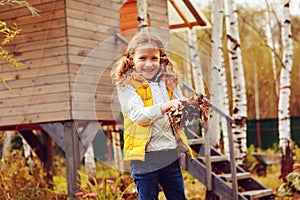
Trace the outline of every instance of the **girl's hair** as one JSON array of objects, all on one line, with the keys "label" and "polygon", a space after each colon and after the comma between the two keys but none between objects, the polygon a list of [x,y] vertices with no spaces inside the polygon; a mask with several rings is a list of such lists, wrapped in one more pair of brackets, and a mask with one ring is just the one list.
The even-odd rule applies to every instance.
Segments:
[{"label": "girl's hair", "polygon": [[141,46],[147,45],[152,48],[159,50],[160,54],[161,78],[159,79],[165,80],[167,87],[173,90],[178,83],[178,78],[174,68],[175,65],[174,62],[169,59],[166,54],[162,40],[153,33],[149,31],[149,30],[145,28],[133,36],[128,45],[126,53],[116,64],[112,70],[111,76],[114,84],[120,86],[124,86],[129,83],[129,82],[132,77],[132,73],[134,70],[134,66],[130,60],[134,54],[137,48]]}]

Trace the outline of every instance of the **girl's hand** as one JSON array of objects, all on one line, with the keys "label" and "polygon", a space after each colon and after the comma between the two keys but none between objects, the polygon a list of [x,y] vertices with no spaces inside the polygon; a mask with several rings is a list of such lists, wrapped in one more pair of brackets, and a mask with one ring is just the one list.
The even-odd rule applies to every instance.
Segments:
[{"label": "girl's hand", "polygon": [[160,106],[162,114],[164,114],[169,111],[170,111],[171,108],[175,110],[176,109],[180,108],[182,106],[181,101],[177,99],[172,99],[174,100],[171,100],[160,105],[162,106]]}]

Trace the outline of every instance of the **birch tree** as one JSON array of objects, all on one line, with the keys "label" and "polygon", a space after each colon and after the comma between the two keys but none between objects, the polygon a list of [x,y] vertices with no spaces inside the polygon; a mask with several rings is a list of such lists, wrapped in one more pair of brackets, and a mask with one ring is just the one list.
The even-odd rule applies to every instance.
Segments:
[{"label": "birch tree", "polygon": [[[220,108],[222,95],[220,79],[220,70],[222,62],[222,58],[223,54],[222,49],[222,40],[223,6],[223,2],[218,0],[213,0],[212,5],[212,40],[211,38],[212,44],[212,56],[211,67],[212,69],[210,77],[210,91],[211,95],[210,97],[212,102],[216,107]],[[208,131],[211,138],[211,141],[216,143],[217,143],[219,147],[220,139],[220,117],[216,112],[212,111],[211,114],[209,127]],[[219,141],[212,141],[217,139]]]},{"label": "birch tree", "polygon": [[265,32],[267,43],[271,51],[271,57],[273,73],[274,80],[275,90],[276,95],[278,96],[278,78],[276,60],[276,55],[278,55],[279,43],[279,39],[275,40],[277,39],[274,40],[272,32],[275,33],[273,32],[277,33],[274,30],[276,26],[273,26],[278,23],[274,23],[275,13],[275,12],[272,8],[269,2],[269,0],[265,0],[266,8],[265,17],[266,15]]},{"label": "birch tree", "polygon": [[200,58],[198,53],[197,38],[196,32],[195,29],[189,29],[188,32],[188,36],[190,51],[190,58],[192,67],[193,81],[194,79],[195,88],[198,93],[203,94],[205,93],[202,72],[200,64]]},{"label": "birch tree", "polygon": [[247,125],[246,127],[247,112],[246,91],[245,84],[244,71],[242,61],[242,57],[241,50],[239,33],[238,24],[238,15],[235,2],[234,0],[225,0],[225,13],[226,31],[228,42],[229,61],[231,72],[231,77],[233,100],[233,114],[234,122],[232,126],[233,135],[234,143],[234,152],[237,164],[243,167],[247,166],[246,165],[246,151],[247,147],[246,142],[246,135]]},{"label": "birch tree", "polygon": [[15,131],[5,131],[0,133],[4,133],[5,135],[4,141],[3,142],[2,153],[2,157],[7,156],[9,154],[11,146],[11,141],[14,135],[15,135]]},{"label": "birch tree", "polygon": [[88,176],[88,179],[93,182],[96,177],[96,167],[94,151],[93,146],[91,143],[87,148],[85,154],[84,153],[85,169]]},{"label": "birch tree", "polygon": [[140,30],[146,27],[147,27],[147,0],[137,0],[137,5],[138,21],[138,29]]},{"label": "birch tree", "polygon": [[123,166],[122,151],[121,146],[120,135],[119,131],[115,130],[112,133],[113,149],[114,154],[114,158],[115,166],[117,170],[123,172],[124,168]]},{"label": "birch tree", "polygon": [[[211,98],[213,103],[225,113],[229,115],[229,110],[228,91],[226,73],[224,57],[222,40],[223,36],[222,30],[223,30],[224,5],[223,0],[222,0],[212,0],[212,20],[213,24],[212,29],[212,64],[211,83]],[[210,124],[209,131],[216,132],[220,134],[220,127],[223,134],[224,150],[225,154],[229,156],[229,149],[228,132],[226,119],[222,118],[219,120],[219,116],[217,116],[213,112],[210,121],[217,121]],[[221,123],[221,127],[214,125]],[[214,120],[217,117],[218,119]]]},{"label": "birch tree", "polygon": [[293,159],[293,154],[291,148],[291,139],[290,116],[290,106],[291,82],[290,77],[292,68],[293,60],[293,48],[291,27],[290,10],[290,0],[282,0],[282,4],[283,8],[282,9],[283,15],[281,23],[282,35],[283,54],[282,63],[282,67],[280,75],[279,102],[278,102],[279,138],[279,144],[281,152],[282,158],[281,165],[282,163],[281,170],[281,177],[284,181],[287,174],[292,171]]}]

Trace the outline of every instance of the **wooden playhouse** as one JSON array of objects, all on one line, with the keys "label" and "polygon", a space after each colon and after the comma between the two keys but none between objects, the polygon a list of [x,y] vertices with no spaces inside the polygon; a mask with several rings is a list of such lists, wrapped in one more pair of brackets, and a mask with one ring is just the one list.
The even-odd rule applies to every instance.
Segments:
[{"label": "wooden playhouse", "polygon": [[[137,4],[141,1],[103,0],[99,1],[95,0],[86,1],[82,0],[28,0],[39,12],[40,17],[33,17],[27,8],[18,6],[0,6],[0,18],[9,25],[16,23],[22,31],[6,48],[15,55],[24,66],[17,69],[1,59],[0,74],[7,84],[0,84],[0,127],[2,131],[11,130],[18,131],[35,150],[40,159],[51,169],[52,149],[52,138],[66,153],[68,189],[69,195],[73,196],[76,189],[77,177],[76,172],[85,151],[84,147],[90,144],[101,124],[114,124],[116,118],[112,111],[112,105],[118,101],[114,96],[113,87],[110,80],[109,67],[112,61],[122,54],[122,36],[128,40],[130,36],[119,35],[119,33],[133,28],[138,28]],[[168,29],[169,25],[167,7],[169,2],[155,0],[147,2],[147,16],[148,26]],[[40,142],[33,130],[41,130],[43,138]]]}]

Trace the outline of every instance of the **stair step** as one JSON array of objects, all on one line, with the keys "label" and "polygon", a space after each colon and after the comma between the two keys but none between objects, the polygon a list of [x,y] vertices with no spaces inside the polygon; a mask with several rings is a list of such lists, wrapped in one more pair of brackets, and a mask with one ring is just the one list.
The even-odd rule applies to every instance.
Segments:
[{"label": "stair step", "polygon": [[200,138],[195,138],[197,139],[188,139],[188,144],[191,145],[203,144],[204,143],[204,139]]},{"label": "stair step", "polygon": [[[211,163],[218,162],[228,161],[228,158],[226,156],[222,155],[218,156],[212,156],[210,157]],[[206,157],[198,157],[205,163],[206,161]]]},{"label": "stair step", "polygon": [[[245,179],[247,178],[251,178],[251,173],[247,172],[240,172],[236,174],[237,180]],[[229,172],[228,174],[218,174],[219,177],[226,181],[230,181],[232,180],[232,176]]]},{"label": "stair step", "polygon": [[273,195],[274,195],[274,193],[272,189],[263,189],[261,190],[252,190],[244,192],[241,192],[240,194],[246,197],[251,200],[252,200],[268,196]]}]

